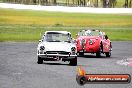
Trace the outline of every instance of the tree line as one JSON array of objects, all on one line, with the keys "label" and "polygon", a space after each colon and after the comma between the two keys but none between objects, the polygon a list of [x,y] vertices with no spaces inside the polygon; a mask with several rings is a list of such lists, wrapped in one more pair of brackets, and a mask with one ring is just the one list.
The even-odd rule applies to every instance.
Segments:
[{"label": "tree line", "polygon": [[[118,2],[117,0],[3,0],[3,2],[15,3],[26,4],[32,4],[39,5],[37,4],[42,5],[60,5],[75,6],[82,6],[97,7],[102,7],[107,8],[107,7],[112,8],[114,8]],[[131,9],[132,5],[132,0],[123,0],[124,2],[123,4],[122,2],[122,7],[127,7],[125,8],[130,7]],[[100,5],[101,3],[101,6]]]}]

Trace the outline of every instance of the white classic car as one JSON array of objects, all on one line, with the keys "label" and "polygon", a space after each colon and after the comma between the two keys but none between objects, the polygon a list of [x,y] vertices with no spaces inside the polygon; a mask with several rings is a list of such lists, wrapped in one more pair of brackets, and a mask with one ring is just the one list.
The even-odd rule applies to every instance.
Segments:
[{"label": "white classic car", "polygon": [[40,64],[42,64],[44,59],[44,61],[57,61],[61,60],[63,61],[67,61],[71,62],[68,64],[75,66],[77,65],[77,49],[75,44],[73,40],[72,41],[71,33],[66,31],[46,31],[43,36],[41,40],[39,40],[39,43],[37,49],[37,53],[38,59],[37,63]]}]

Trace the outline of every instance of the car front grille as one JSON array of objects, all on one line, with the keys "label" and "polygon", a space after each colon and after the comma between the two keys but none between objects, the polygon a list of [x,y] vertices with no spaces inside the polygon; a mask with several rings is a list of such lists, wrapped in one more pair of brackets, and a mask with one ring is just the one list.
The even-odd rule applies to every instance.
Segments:
[{"label": "car front grille", "polygon": [[71,52],[59,51],[47,51],[46,54],[61,54],[66,55],[70,53]]}]

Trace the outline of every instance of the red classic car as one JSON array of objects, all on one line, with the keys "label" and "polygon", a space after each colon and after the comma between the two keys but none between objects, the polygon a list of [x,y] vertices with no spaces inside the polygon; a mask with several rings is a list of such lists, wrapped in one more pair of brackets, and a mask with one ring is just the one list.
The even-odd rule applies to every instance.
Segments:
[{"label": "red classic car", "polygon": [[102,52],[104,55],[105,53],[106,57],[110,57],[111,55],[112,48],[111,41],[109,40],[107,35],[104,34],[106,33],[99,30],[80,30],[82,31],[78,32],[76,41],[77,51],[81,57],[82,55],[83,57],[84,53],[92,53],[92,54],[96,53],[96,57],[100,57]]}]

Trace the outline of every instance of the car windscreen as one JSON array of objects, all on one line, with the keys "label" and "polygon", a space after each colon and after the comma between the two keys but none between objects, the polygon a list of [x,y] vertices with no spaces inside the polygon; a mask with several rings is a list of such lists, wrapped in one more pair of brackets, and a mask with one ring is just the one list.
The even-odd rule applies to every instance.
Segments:
[{"label": "car windscreen", "polygon": [[45,37],[45,41],[50,42],[67,42],[71,41],[70,34],[59,33],[55,32],[50,32],[46,34]]},{"label": "car windscreen", "polygon": [[83,30],[77,33],[79,34],[77,35],[81,36],[85,36],[85,30]]},{"label": "car windscreen", "polygon": [[91,35],[94,36],[99,36],[104,34],[100,31],[91,31]]},{"label": "car windscreen", "polygon": [[89,30],[85,31],[82,31],[78,33],[80,37],[81,36],[99,36],[103,34],[103,33],[99,31],[94,31]]}]

